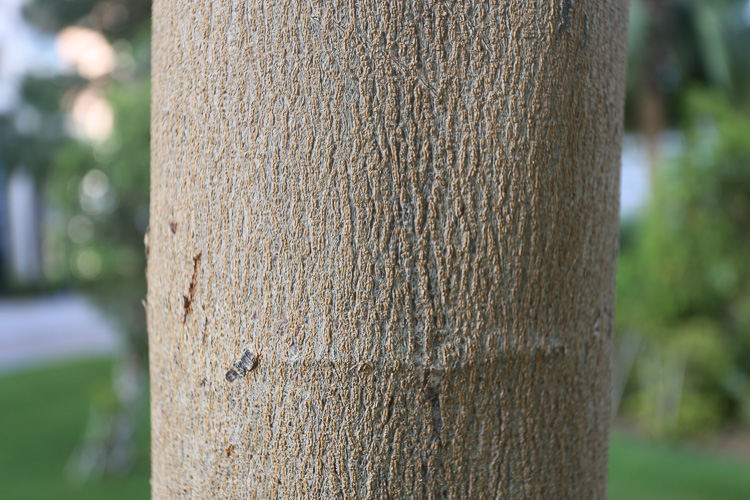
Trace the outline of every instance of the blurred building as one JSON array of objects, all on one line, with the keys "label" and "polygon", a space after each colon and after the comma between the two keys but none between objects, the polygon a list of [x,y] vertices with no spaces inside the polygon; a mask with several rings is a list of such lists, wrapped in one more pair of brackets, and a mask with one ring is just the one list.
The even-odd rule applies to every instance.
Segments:
[{"label": "blurred building", "polygon": [[[16,169],[8,178],[5,191],[5,197],[4,209],[0,209],[0,213],[4,213],[6,223],[4,223],[5,235],[0,235],[0,240],[5,241],[5,250],[2,254],[6,257],[6,269],[11,280],[20,285],[25,286],[36,284],[42,281],[42,265],[39,200],[34,180],[28,171],[21,169]],[[0,225],[0,231],[4,226]]]}]

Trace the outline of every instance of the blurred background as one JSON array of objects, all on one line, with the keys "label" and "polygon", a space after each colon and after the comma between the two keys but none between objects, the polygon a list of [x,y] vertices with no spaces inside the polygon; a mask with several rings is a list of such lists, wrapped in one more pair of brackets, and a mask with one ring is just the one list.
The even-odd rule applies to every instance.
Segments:
[{"label": "blurred background", "polygon": [[[0,486],[3,499],[132,498],[149,497],[149,456],[147,342],[142,301],[145,295],[143,236],[148,224],[150,0],[0,0]],[[631,5],[626,131],[622,161],[621,221],[609,490],[612,499],[750,499],[750,114],[750,0],[632,0]]]}]

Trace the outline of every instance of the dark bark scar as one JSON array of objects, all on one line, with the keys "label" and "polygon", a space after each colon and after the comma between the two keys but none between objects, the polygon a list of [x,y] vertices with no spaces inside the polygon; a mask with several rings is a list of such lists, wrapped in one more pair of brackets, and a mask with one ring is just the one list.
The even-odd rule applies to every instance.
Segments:
[{"label": "dark bark scar", "polygon": [[196,279],[198,264],[202,256],[202,252],[200,252],[193,257],[193,268],[191,280],[188,289],[187,295],[183,295],[183,307],[184,311],[183,320],[184,325],[191,308],[194,296],[196,285]]},{"label": "dark bark scar", "polygon": [[561,13],[561,22],[558,28],[558,32],[560,33],[564,31],[570,38],[572,35],[572,31],[573,15],[574,7],[573,0],[562,0]]}]

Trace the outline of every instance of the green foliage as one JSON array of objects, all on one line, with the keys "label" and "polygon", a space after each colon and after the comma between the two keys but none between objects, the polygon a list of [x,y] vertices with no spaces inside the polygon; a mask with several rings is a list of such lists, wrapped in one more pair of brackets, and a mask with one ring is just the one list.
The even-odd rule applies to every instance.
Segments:
[{"label": "green foliage", "polygon": [[684,152],[674,163],[663,167],[654,187],[652,203],[634,228],[627,228],[619,264],[617,329],[620,334],[640,335],[644,339],[624,407],[639,417],[648,428],[659,434],[689,433],[708,430],[731,421],[749,423],[750,331],[750,142],[750,118],[732,108],[726,99],[713,93],[692,92],[685,107],[688,116]]},{"label": "green foliage", "polygon": [[141,352],[145,354],[145,320],[141,301],[146,293],[143,237],[148,221],[149,169],[149,103],[150,85],[147,79],[130,83],[110,86],[107,97],[115,112],[115,126],[112,134],[104,143],[90,144],[69,138],[57,152],[48,184],[50,199],[61,211],[62,221],[57,232],[49,235],[58,254],[57,278],[77,282],[78,286],[88,290],[103,307],[113,313],[125,331],[131,333]]},{"label": "green foliage", "polygon": [[23,83],[21,93],[24,100],[26,113],[34,116],[33,125],[29,130],[19,129],[13,116],[0,114],[0,156],[6,168],[10,170],[22,166],[26,168],[39,180],[44,179],[54,156],[57,148],[64,138],[64,118],[59,105],[65,92],[78,82],[74,79],[65,77],[48,78],[28,77]]},{"label": "green foliage", "polygon": [[[129,345],[145,362],[146,350],[145,313],[141,304],[146,292],[143,236],[148,224],[149,169],[150,33],[148,1],[137,0],[110,2],[75,0],[60,3],[55,0],[35,0],[27,5],[27,14],[32,20],[49,19],[49,29],[59,29],[72,23],[88,25],[114,37],[125,34],[128,38],[114,41],[113,46],[118,55],[118,67],[112,75],[90,82],[77,77],[28,78],[24,84],[23,95],[26,104],[38,110],[44,125],[58,135],[37,133],[18,140],[9,140],[7,157],[16,158],[15,163],[40,166],[36,170],[52,218],[45,234],[46,275],[51,282],[69,284],[86,291],[119,325],[128,336]],[[102,142],[80,140],[66,134],[65,123],[70,117],[67,112],[76,95],[81,91],[92,92],[104,98],[114,111],[114,127],[110,136]],[[96,21],[99,17],[109,19],[108,29]]]}]

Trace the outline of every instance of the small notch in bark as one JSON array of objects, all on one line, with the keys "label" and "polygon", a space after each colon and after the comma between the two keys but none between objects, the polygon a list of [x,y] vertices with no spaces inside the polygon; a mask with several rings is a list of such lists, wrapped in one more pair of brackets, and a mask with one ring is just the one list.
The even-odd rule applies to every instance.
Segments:
[{"label": "small notch in bark", "polygon": [[237,378],[246,376],[249,372],[254,370],[259,365],[260,356],[246,349],[242,356],[225,374],[225,379],[229,382],[234,382]]},{"label": "small notch in bark", "polygon": [[183,324],[185,324],[187,317],[192,305],[194,294],[196,286],[196,279],[198,264],[202,256],[202,252],[200,252],[193,257],[193,268],[191,280],[188,289],[187,295],[183,295],[183,307],[184,311],[183,320]]},{"label": "small notch in bark", "polygon": [[424,390],[425,396],[431,407],[431,415],[433,431],[431,436],[433,442],[440,442],[440,432],[443,427],[443,422],[440,401],[440,386],[439,384],[435,386],[425,386]]},{"label": "small notch in bark", "polygon": [[172,221],[170,222],[169,223],[169,227],[172,234],[175,234],[177,229],[178,224],[176,222]]},{"label": "small notch in bark", "polygon": [[295,339],[294,341],[289,347],[288,345],[287,351],[288,357],[293,359],[297,357],[299,353],[299,347]]},{"label": "small notch in bark", "polygon": [[593,328],[593,335],[595,339],[599,339],[600,335],[600,322],[601,316],[599,311],[598,308],[595,312],[595,316]]}]

